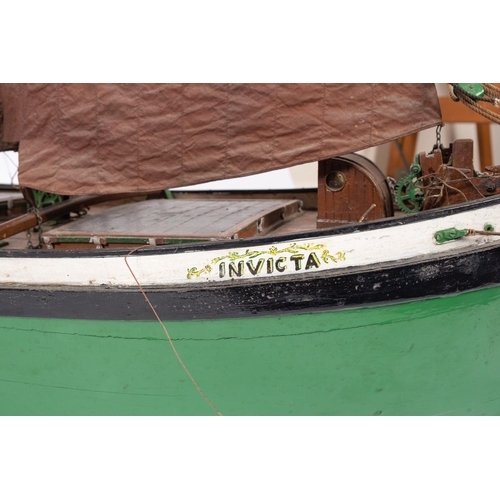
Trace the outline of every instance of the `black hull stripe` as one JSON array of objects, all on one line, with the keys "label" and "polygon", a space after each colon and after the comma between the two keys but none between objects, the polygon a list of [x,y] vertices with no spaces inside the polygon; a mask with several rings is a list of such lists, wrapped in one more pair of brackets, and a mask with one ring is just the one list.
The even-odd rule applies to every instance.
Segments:
[{"label": "black hull stripe", "polygon": [[[354,270],[348,269],[327,272],[296,275],[277,279],[236,281],[203,285],[147,289],[148,297],[163,320],[193,320],[235,318],[326,311],[399,302],[448,295],[500,285],[500,244],[489,244],[472,251],[432,259],[404,261]],[[3,287],[0,291],[0,316],[109,320],[155,320],[153,313],[137,288],[131,289],[100,289],[90,288],[56,289],[47,287],[24,289]]]}]

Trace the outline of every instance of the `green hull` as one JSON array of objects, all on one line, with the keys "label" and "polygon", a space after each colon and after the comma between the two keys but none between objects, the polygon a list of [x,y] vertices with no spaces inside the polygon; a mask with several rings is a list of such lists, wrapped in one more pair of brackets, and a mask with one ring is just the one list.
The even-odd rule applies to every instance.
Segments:
[{"label": "green hull", "polygon": [[[321,313],[228,320],[169,322],[166,326],[182,359],[205,394],[223,415],[500,415],[500,409],[500,314],[500,291],[499,287],[450,297],[403,304]],[[216,415],[196,389],[177,360],[158,322],[58,320],[2,317],[0,329],[0,414],[5,415]]]}]

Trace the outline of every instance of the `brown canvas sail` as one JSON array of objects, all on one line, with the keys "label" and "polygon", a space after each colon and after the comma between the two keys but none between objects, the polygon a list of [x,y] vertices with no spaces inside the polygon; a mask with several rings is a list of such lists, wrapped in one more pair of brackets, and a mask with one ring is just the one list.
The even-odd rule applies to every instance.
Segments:
[{"label": "brown canvas sail", "polygon": [[0,127],[0,150],[19,146],[19,181],[22,186],[65,195],[144,192],[260,173],[328,158],[378,145],[408,134],[440,124],[441,118],[435,84],[0,84],[0,99],[3,121]]}]

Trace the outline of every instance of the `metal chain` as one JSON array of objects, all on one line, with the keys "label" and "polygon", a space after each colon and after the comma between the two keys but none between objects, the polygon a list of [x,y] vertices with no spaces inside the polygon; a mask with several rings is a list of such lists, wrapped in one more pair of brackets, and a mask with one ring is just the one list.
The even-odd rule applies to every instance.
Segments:
[{"label": "metal chain", "polygon": [[432,148],[432,149],[429,154],[431,154],[435,151],[439,149],[443,149],[442,143],[441,140],[441,134],[442,126],[440,125],[439,124],[436,128],[436,141]]},{"label": "metal chain", "polygon": [[41,242],[42,240],[42,219],[38,208],[32,206],[27,212],[34,213],[37,218],[37,225],[34,229],[38,234],[38,245],[34,246],[31,240],[32,236],[31,228],[26,231],[27,242],[27,249],[38,249],[42,248]]},{"label": "metal chain", "polygon": [[441,149],[442,144],[441,141],[441,134],[442,126],[440,125],[438,125],[436,129],[436,145],[435,149]]}]

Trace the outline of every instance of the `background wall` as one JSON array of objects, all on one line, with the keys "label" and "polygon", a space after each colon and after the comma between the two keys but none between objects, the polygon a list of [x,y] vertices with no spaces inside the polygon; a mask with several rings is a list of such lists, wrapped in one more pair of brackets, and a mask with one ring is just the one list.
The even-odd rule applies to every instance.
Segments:
[{"label": "background wall", "polygon": [[10,151],[6,152],[0,152],[0,184],[6,185],[10,185],[12,184],[17,185],[18,181],[17,176],[18,154]]}]

